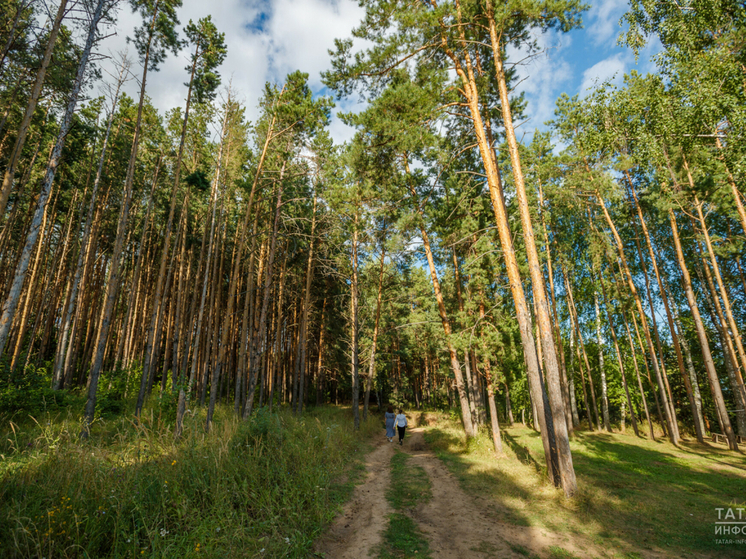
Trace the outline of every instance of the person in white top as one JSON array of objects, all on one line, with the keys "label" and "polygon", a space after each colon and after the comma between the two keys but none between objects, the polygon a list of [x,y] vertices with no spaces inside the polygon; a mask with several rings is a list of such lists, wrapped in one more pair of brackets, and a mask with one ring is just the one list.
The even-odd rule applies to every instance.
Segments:
[{"label": "person in white top", "polygon": [[395,424],[398,430],[399,444],[403,446],[403,442],[405,431],[407,424],[407,420],[402,409],[399,409],[395,419]]}]

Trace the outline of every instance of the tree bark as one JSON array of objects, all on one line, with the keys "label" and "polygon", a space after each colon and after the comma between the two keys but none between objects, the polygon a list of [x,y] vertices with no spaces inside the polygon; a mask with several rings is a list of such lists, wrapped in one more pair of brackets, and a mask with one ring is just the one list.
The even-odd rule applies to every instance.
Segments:
[{"label": "tree bark", "polygon": [[679,443],[678,428],[675,424],[676,418],[672,413],[673,405],[669,400],[659,365],[658,359],[652,339],[640,295],[634,283],[624,252],[622,240],[612,220],[605,202],[597,189],[595,194],[603,211],[604,216],[615,241],[620,264],[630,292],[634,299],[639,313],[645,338],[656,378],[671,441],[677,447]]},{"label": "tree bark", "polygon": [[367,419],[369,404],[371,386],[375,371],[377,339],[378,338],[382,299],[384,274],[385,254],[385,241],[386,229],[384,225],[382,233],[382,241],[380,258],[379,277],[376,304],[376,310],[370,357],[369,362],[364,401],[363,414],[363,422]]},{"label": "tree bark", "polygon": [[674,323],[667,294],[667,290],[664,285],[662,276],[659,269],[655,252],[653,248],[646,221],[644,218],[635,189],[628,171],[625,174],[629,188],[631,206],[636,209],[656,277],[659,287],[660,294],[663,301],[675,351],[680,372],[682,376],[691,406],[694,420],[695,433],[699,442],[704,442],[703,433],[703,426],[701,412],[697,414],[697,409],[691,384],[688,379],[685,369],[679,340]]},{"label": "tree bark", "polygon": [[[419,218],[418,222],[425,251],[442,326],[444,331],[447,348],[449,353],[451,369],[454,375],[462,414],[462,420],[467,438],[475,437],[476,432],[473,422],[468,397],[456,351],[452,341],[451,326],[448,317],[437,274],[429,238],[425,229],[422,211],[414,187],[409,180],[408,185],[411,196]],[[404,161],[407,174],[411,177],[408,162]]]},{"label": "tree bark", "polygon": [[500,99],[500,104],[514,179],[517,202],[521,218],[524,239],[537,314],[537,319],[546,368],[546,378],[558,459],[559,473],[561,484],[566,496],[572,496],[578,488],[573,465],[561,385],[561,378],[554,340],[554,336],[541,266],[536,247],[527,194],[525,188],[518,145],[514,130],[506,79],[502,64],[502,49],[497,34],[492,4],[492,0],[486,0],[486,4],[489,29]]},{"label": "tree bark", "polygon": [[359,401],[359,342],[358,338],[359,332],[358,301],[358,254],[359,234],[358,230],[359,216],[360,209],[357,206],[354,220],[352,236],[351,266],[352,272],[350,288],[351,292],[351,363],[352,385],[352,406],[354,425],[354,429],[358,430],[360,426]]},{"label": "tree bark", "polygon": [[711,391],[718,415],[719,423],[722,430],[728,441],[730,450],[737,450],[737,442],[727,412],[721,389],[710,350],[709,344],[694,293],[688,269],[684,257],[683,249],[680,241],[677,223],[673,210],[669,209],[668,213],[671,225],[677,261],[682,274],[683,285],[695,325],[710,383]]},{"label": "tree bark", "polygon": [[253,403],[257,380],[257,363],[259,359],[259,350],[264,347],[266,338],[266,322],[269,303],[273,269],[282,204],[283,182],[287,161],[283,161],[276,188],[276,199],[274,221],[269,246],[266,264],[264,270],[264,291],[261,309],[257,324],[258,328],[252,340],[249,356],[249,379],[246,402],[243,414],[244,419],[249,417],[253,409]]},{"label": "tree bark", "polygon": [[[41,94],[46,75],[63,19],[66,13],[67,0],[60,0],[60,4],[50,31],[46,47],[27,106],[12,149],[6,167],[0,192],[0,219],[4,218],[6,208],[12,188],[17,165],[28,134],[33,116]],[[87,51],[82,54],[81,61],[85,58],[86,67],[95,36],[100,14],[98,20],[92,19],[90,29],[94,29],[94,34],[89,33],[86,43]],[[74,99],[73,112],[77,103],[77,99],[84,75],[78,75],[69,99]],[[99,12],[103,13],[103,2],[100,2],[94,15]],[[4,342],[0,339],[0,355],[4,347]],[[64,135],[59,135],[63,143],[67,130]],[[90,41],[91,47],[87,46]]]},{"label": "tree bark", "polygon": [[[32,252],[37,240],[58,166],[60,162],[66,138],[73,123],[73,118],[92,47],[96,38],[98,24],[103,14],[105,0],[99,0],[95,11],[92,15],[88,36],[79,61],[76,77],[67,104],[62,124],[48,164],[41,191],[19,263],[16,268],[12,285],[2,310],[0,321],[0,356],[4,353],[11,326],[19,300]],[[50,37],[50,43],[54,43],[64,12],[66,0],[62,0],[55,22],[54,38]],[[12,171],[9,164],[6,174],[9,195],[12,180]],[[4,201],[0,199],[0,210],[3,214],[7,201],[7,195]],[[50,46],[45,57],[47,66],[51,55]],[[40,68],[40,74],[42,83],[44,75]],[[5,179],[2,193],[5,194]],[[41,89],[41,83],[37,83],[39,90]],[[26,133],[22,131],[18,134]]]},{"label": "tree bark", "polygon": [[[615,330],[612,320],[609,302],[606,292],[603,275],[603,271],[599,271],[599,280],[601,284],[605,310],[606,310],[607,320],[614,345],[623,385],[625,392],[627,403],[629,407],[632,424],[635,435],[639,437],[639,433],[629,390],[626,379],[624,364]],[[624,422],[624,412],[622,412],[622,425]]]}]

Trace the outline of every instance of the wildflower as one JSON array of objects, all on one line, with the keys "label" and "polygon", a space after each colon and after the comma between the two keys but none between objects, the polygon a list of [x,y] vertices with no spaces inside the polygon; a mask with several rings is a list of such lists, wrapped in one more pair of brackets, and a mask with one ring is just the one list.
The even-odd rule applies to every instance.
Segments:
[{"label": "wildflower", "polygon": [[164,528],[163,527],[160,531],[160,533],[161,537],[165,537],[170,532]]},{"label": "wildflower", "polygon": [[221,528],[219,527],[217,527],[216,530],[218,532],[220,532]]},{"label": "wildflower", "polygon": [[290,544],[290,539],[289,537],[285,537],[285,540],[286,544]]},{"label": "wildflower", "polygon": [[172,464],[170,465],[174,466],[176,464],[176,460],[173,460]]}]

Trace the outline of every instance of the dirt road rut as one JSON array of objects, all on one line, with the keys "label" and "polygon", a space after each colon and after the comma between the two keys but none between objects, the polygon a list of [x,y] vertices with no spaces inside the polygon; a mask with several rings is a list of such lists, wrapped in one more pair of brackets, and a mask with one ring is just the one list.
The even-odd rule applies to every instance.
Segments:
[{"label": "dirt road rut", "polygon": [[363,559],[374,556],[381,543],[388,520],[387,516],[392,510],[385,497],[390,478],[390,462],[396,448],[410,454],[413,463],[422,467],[432,483],[432,499],[409,512],[429,542],[432,559],[526,559],[526,552],[545,558],[549,546],[559,546],[581,557],[593,555],[580,549],[566,538],[556,536],[536,527],[524,527],[501,524],[487,518],[478,503],[464,493],[446,467],[425,444],[422,428],[415,428],[408,433],[403,446],[383,440],[366,458],[366,480],[355,489],[352,497],[325,537],[316,544],[316,555],[328,559]]}]

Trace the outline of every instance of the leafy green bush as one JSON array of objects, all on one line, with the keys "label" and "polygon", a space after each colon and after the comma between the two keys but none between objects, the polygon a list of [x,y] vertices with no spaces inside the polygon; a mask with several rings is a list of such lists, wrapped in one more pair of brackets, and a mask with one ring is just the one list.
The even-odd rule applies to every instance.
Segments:
[{"label": "leafy green bush", "polygon": [[173,391],[168,387],[158,395],[157,405],[159,414],[161,421],[172,423],[176,421],[178,402],[178,393]]},{"label": "leafy green bush", "polygon": [[[20,412],[37,413],[56,410],[71,403],[67,391],[55,391],[51,389],[51,376],[47,371],[49,367],[37,367],[32,363],[24,368],[17,366],[15,371],[11,371],[9,360],[5,357],[0,363],[0,410],[12,413]],[[25,360],[22,355],[21,361]]]}]

